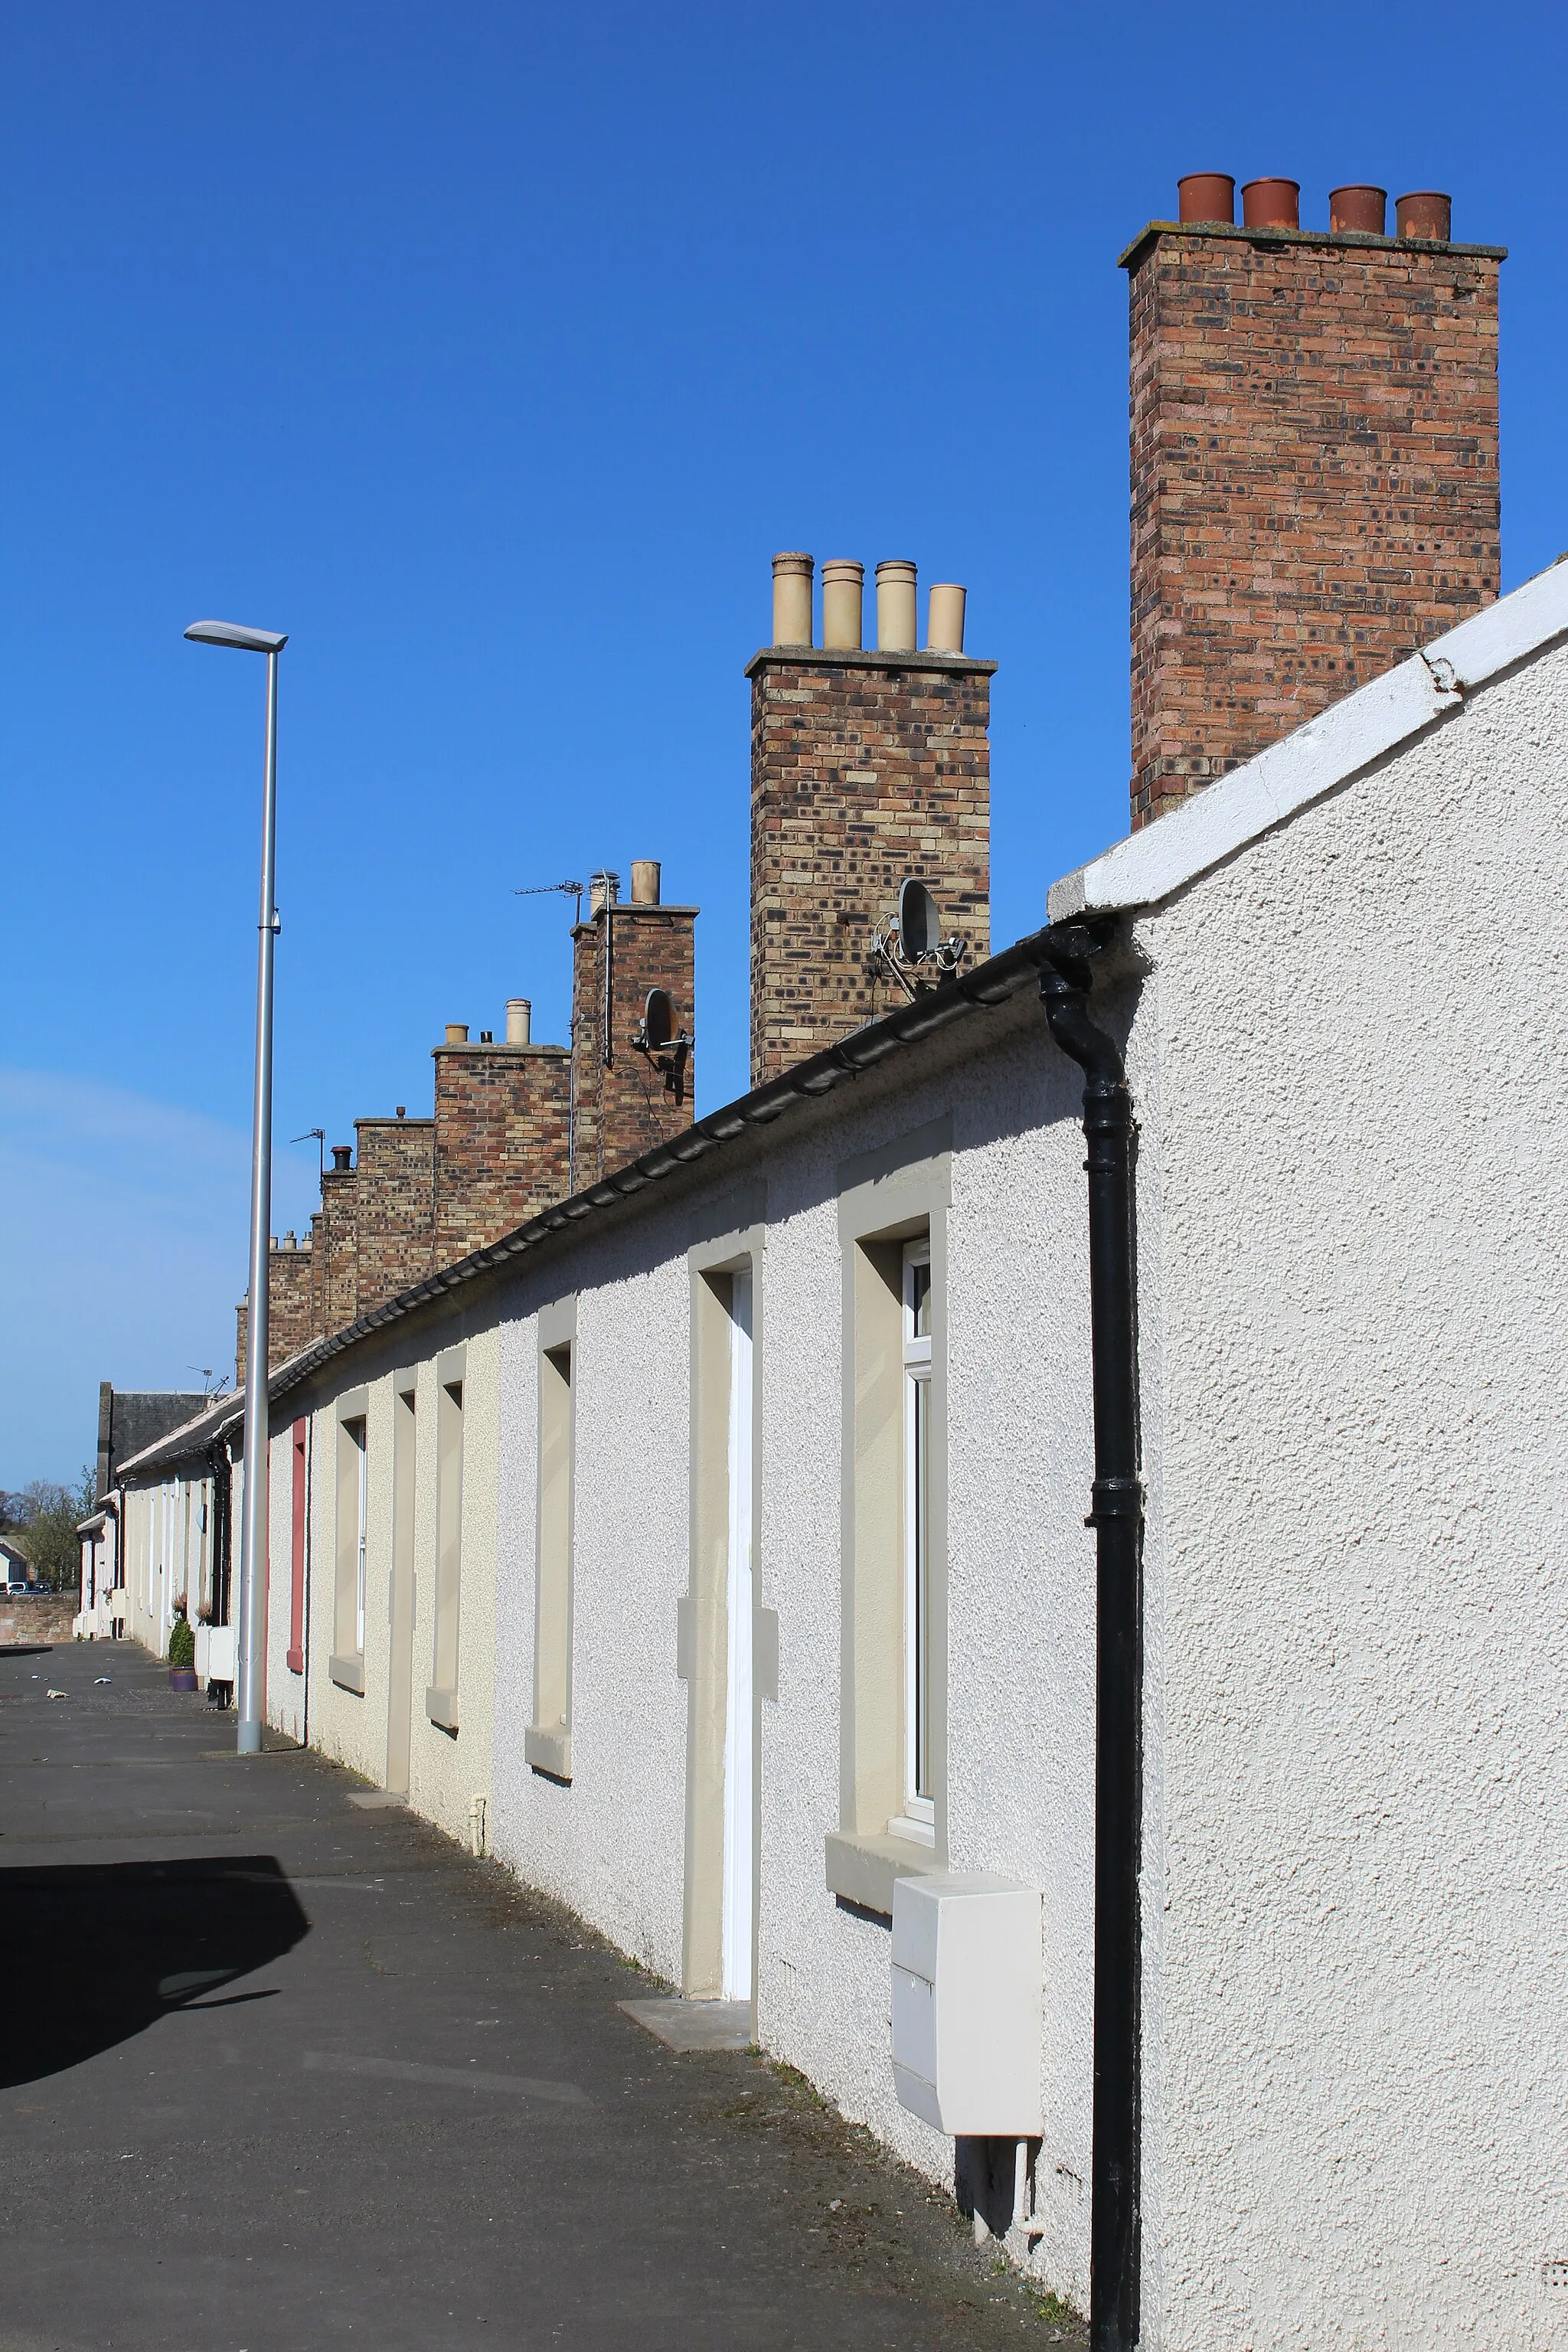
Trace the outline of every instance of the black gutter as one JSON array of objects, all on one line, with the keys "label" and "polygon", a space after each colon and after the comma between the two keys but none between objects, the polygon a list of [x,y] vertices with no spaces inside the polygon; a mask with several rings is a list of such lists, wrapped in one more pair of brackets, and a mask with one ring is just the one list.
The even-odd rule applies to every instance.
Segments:
[{"label": "black gutter", "polygon": [[1039,988],[1053,1039],[1084,1072],[1083,1119],[1088,1158],[1094,1448],[1091,1525],[1097,1538],[1094,1987],[1090,2319],[1090,2352],[1134,2352],[1139,2335],[1141,2297],[1141,1864],[1142,1754],[1142,1489],[1140,1471],[1132,1163],[1135,1127],[1122,1059],[1115,1043],[1088,1018],[1092,957],[1105,942],[1100,926],[1060,925],[1048,931]]}]

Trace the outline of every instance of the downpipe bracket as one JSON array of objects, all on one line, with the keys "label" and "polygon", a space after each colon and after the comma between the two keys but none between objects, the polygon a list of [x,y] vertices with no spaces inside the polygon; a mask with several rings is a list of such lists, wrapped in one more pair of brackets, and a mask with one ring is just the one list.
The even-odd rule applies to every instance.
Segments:
[{"label": "downpipe bracket", "polygon": [[1086,1527],[1094,1528],[1114,1522],[1142,1522],[1144,1505],[1144,1489],[1141,1478],[1111,1478],[1095,1479],[1091,1487],[1093,1507],[1083,1522]]}]

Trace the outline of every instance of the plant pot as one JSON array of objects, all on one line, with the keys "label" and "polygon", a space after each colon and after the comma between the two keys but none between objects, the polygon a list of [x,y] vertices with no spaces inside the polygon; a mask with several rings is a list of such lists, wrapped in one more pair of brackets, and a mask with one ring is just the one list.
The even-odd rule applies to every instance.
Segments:
[{"label": "plant pot", "polygon": [[173,1668],[169,1669],[169,1685],[174,1691],[195,1692],[197,1688],[197,1677],[195,1668]]}]

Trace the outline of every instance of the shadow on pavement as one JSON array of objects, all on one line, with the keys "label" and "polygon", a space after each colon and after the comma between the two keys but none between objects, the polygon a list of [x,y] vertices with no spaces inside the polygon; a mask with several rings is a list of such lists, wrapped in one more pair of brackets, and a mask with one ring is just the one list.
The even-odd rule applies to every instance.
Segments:
[{"label": "shadow on pavement", "polygon": [[143,2031],[161,2016],[218,1993],[223,1987],[286,1953],[308,1933],[310,1925],[277,1858],[263,1856],[9,1869],[0,1873],[0,1916],[10,1981],[29,1990],[0,2021],[0,2086],[12,2086],[58,2073]]}]

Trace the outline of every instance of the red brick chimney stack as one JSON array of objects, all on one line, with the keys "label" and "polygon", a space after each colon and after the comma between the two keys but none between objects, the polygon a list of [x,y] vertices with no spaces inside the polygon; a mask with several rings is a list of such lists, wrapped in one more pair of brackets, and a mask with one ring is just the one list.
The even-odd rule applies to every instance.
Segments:
[{"label": "red brick chimney stack", "polygon": [[[574,930],[574,1186],[582,1190],[692,1123],[696,906],[663,904],[658,861],[633,861],[630,902],[619,898],[619,876],[606,871],[592,877],[589,918]],[[668,1024],[668,1042],[662,1039],[660,1022]]]},{"label": "red brick chimney stack", "polygon": [[338,1330],[356,1319],[358,1309],[357,1172],[352,1165],[353,1147],[344,1144],[331,1147],[331,1164],[321,1178],[321,1209],[313,1224],[311,1303],[313,1329],[320,1335]]},{"label": "red brick chimney stack", "polygon": [[966,965],[989,954],[989,683],[996,665],[964,655],[964,590],[946,583],[931,589],[925,647],[918,650],[916,565],[901,559],[877,565],[878,648],[862,648],[863,565],[844,558],[822,564],[822,646],[813,645],[811,556],[792,552],[773,558],[773,640],[746,667],[752,685],[752,1079],[758,1086],[906,1000],[910,988],[942,976],[934,964],[900,976],[883,947],[906,879],[929,888],[942,937],[963,942]]},{"label": "red brick chimney stack", "polygon": [[354,1122],[356,1137],[357,1317],[367,1313],[432,1273],[435,1235],[435,1129],[432,1118],[408,1118],[401,1109],[393,1117],[359,1118]]},{"label": "red brick chimney stack", "polygon": [[[312,1252],[310,1241],[300,1245],[291,1231],[279,1239],[270,1237],[268,1255],[268,1369],[270,1372],[306,1345],[315,1334],[312,1322]],[[237,1307],[237,1345],[235,1385],[237,1391],[244,1384],[249,1297],[245,1298]]]},{"label": "red brick chimney stack", "polygon": [[1132,824],[1145,824],[1495,598],[1500,587],[1497,300],[1503,248],[1452,243],[1448,197],[1426,192],[1399,197],[1390,238],[1383,189],[1360,185],[1333,191],[1327,231],[1300,228],[1297,184],[1266,179],[1247,184],[1238,227],[1230,175],[1201,173],[1179,183],[1179,220],[1150,223],[1122,256],[1131,294]]},{"label": "red brick chimney stack", "polygon": [[499,1043],[488,1033],[470,1045],[467,1024],[448,1024],[444,1044],[435,1049],[434,1188],[435,1265],[447,1265],[495,1240],[566,1193],[570,1057],[567,1048],[515,1037],[518,999],[508,1007],[508,1038]]}]

